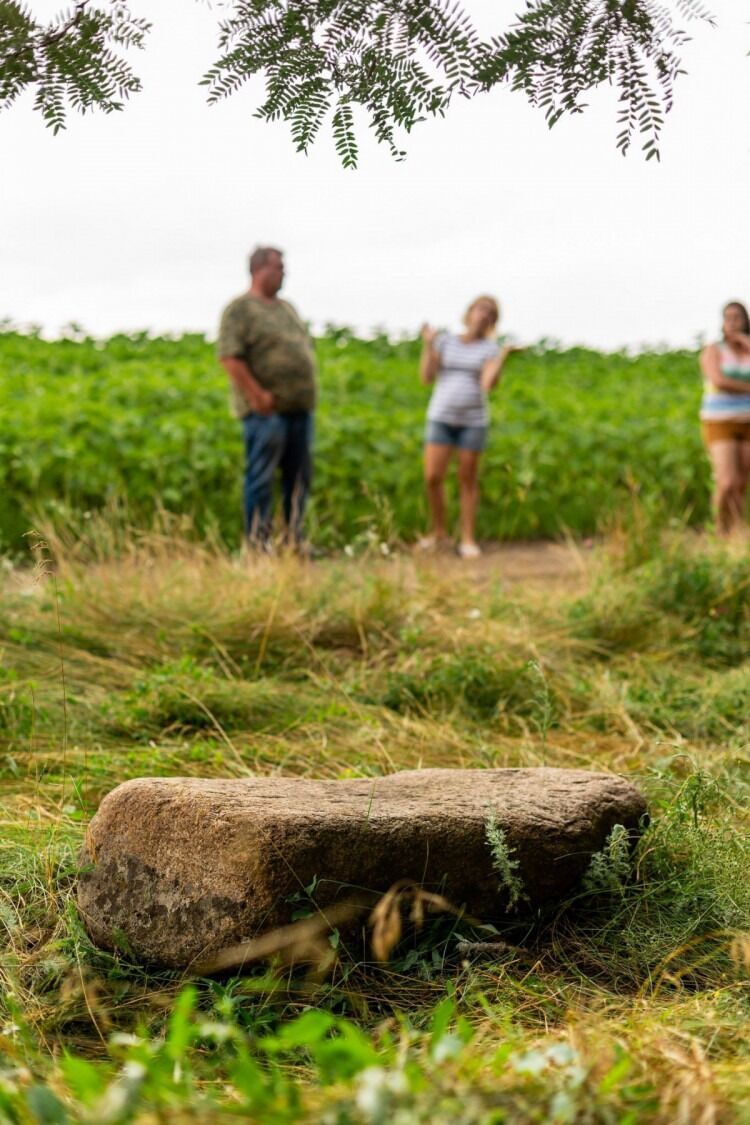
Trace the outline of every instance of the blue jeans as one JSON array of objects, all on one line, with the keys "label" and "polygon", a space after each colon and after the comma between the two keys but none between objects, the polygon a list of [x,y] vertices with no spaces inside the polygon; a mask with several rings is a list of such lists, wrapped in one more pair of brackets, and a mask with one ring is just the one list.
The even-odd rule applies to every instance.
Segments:
[{"label": "blue jeans", "polygon": [[246,536],[257,542],[266,542],[270,536],[273,510],[272,490],[275,473],[280,470],[284,521],[290,535],[296,542],[300,538],[302,521],[312,476],[312,457],[313,417],[310,411],[267,415],[250,414],[241,419],[245,450],[245,468],[243,494],[244,521]]}]

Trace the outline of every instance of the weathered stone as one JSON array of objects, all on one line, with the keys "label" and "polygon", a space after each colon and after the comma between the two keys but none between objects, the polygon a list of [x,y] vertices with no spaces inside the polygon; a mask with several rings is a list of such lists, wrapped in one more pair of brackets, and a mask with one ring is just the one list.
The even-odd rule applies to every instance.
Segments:
[{"label": "weathered stone", "polygon": [[299,904],[288,900],[317,879],[313,900],[322,907],[347,898],[355,888],[383,892],[399,879],[412,879],[483,919],[500,918],[507,905],[486,837],[486,822],[491,808],[518,863],[517,872],[531,907],[563,898],[577,885],[594,851],[600,849],[615,823],[636,832],[647,805],[638,790],[617,775],[542,768],[469,770],[431,769],[403,772],[382,778],[329,781],[279,777],[235,780],[201,780],[186,778],[142,778],[122,784],[105,797],[88,831],[78,892],[78,905],[92,940],[108,949],[126,944],[139,959],[170,966],[185,966],[221,948],[287,922]]}]

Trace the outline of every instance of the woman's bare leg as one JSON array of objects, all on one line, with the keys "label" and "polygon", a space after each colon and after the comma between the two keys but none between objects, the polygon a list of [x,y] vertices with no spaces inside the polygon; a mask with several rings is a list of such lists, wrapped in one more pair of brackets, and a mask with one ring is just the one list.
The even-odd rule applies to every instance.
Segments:
[{"label": "woman's bare leg", "polygon": [[479,451],[459,449],[458,454],[458,467],[460,510],[460,536],[462,545],[475,545],[475,532],[476,514],[479,496],[478,475],[479,461],[481,455]]},{"label": "woman's bare leg", "polygon": [[709,443],[708,450],[713,467],[714,479],[714,506],[718,530],[721,535],[728,535],[744,520],[744,499],[746,483],[743,479],[742,460],[746,455],[742,447],[743,443],[730,440],[722,440]]},{"label": "woman's bare leg", "polygon": [[437,540],[446,539],[448,535],[446,524],[446,507],[444,481],[454,449],[449,445],[426,443],[424,451],[424,476],[431,521],[430,534]]},{"label": "woman's bare leg", "polygon": [[738,491],[739,519],[744,523],[746,510],[746,502],[748,487],[750,484],[750,442],[740,442],[738,446],[739,480]]}]

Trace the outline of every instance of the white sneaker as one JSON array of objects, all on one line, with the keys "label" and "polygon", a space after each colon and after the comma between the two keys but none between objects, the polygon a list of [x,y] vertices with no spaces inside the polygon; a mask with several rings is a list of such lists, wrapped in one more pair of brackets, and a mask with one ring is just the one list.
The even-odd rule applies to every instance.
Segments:
[{"label": "white sneaker", "polygon": [[458,547],[458,555],[463,559],[475,559],[480,557],[482,552],[479,546],[473,542],[467,543],[460,543]]}]

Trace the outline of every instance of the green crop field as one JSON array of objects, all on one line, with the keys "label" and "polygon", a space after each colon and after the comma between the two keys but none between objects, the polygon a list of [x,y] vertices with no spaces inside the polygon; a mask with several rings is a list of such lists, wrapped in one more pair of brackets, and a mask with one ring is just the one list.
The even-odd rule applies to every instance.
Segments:
[{"label": "green crop field", "polygon": [[[67,339],[52,342],[7,331],[0,336],[0,548],[17,553],[23,533],[46,515],[69,520],[109,505],[125,506],[131,524],[150,526],[157,506],[189,517],[198,531],[214,530],[233,547],[239,532],[241,449],[237,424],[229,414],[226,378],[204,338],[193,335],[174,339],[117,336],[105,341]],[[609,527],[634,498],[655,516],[700,522],[707,518],[709,477],[696,420],[700,391],[695,354],[683,352],[636,356],[537,347],[511,358],[503,384],[493,398],[492,438],[483,468],[479,536],[490,539],[553,537],[563,533],[590,534]],[[321,381],[314,497],[309,518],[313,537],[320,546],[344,546],[377,535],[408,542],[419,534],[424,521],[420,458],[427,393],[417,379],[418,346],[414,342],[361,341],[344,330],[332,330],[318,341]]]}]

